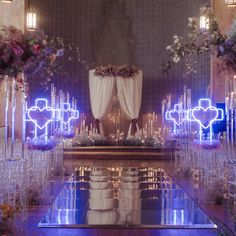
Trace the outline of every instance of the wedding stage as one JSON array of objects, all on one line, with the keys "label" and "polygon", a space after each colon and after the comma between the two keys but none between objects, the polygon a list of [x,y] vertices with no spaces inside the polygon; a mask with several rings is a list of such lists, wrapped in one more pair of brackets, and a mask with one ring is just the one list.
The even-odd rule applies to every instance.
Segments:
[{"label": "wedding stage", "polygon": [[104,159],[108,160],[112,159],[127,160],[169,160],[173,159],[173,154],[174,150],[169,148],[161,148],[145,147],[123,146],[101,146],[97,147],[95,146],[92,146],[88,147],[72,147],[64,148],[64,158],[67,159]]},{"label": "wedding stage", "polygon": [[[139,127],[138,120],[141,106],[142,92],[143,72],[133,67],[107,65],[109,66],[99,66],[94,70],[89,70],[89,79],[90,99],[91,109],[93,116],[94,122],[86,126],[86,118],[81,120],[76,136],[70,141],[64,145],[64,158],[81,159],[104,159],[159,160],[171,160],[174,148],[173,144],[166,146],[162,145],[162,136],[159,130],[155,127],[156,115],[154,111],[143,129]],[[118,127],[114,134],[104,132],[105,119],[108,115],[115,102],[117,102],[125,117],[129,122],[129,126],[125,132]]]}]

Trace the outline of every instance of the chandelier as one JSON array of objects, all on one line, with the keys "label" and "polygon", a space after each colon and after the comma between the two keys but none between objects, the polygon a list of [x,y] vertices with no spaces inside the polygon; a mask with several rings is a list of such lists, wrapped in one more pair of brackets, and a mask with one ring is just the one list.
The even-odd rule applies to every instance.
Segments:
[{"label": "chandelier", "polygon": [[37,18],[36,13],[34,9],[34,8],[31,7],[31,3],[29,0],[27,8],[28,9],[26,15],[26,29],[30,31],[35,31],[37,27]]},{"label": "chandelier", "polygon": [[200,29],[207,30],[209,29],[209,18],[203,15],[204,16],[200,16],[200,22],[199,23]]},{"label": "chandelier", "polygon": [[236,5],[236,0],[225,0],[225,2],[228,8],[229,7],[235,7]]},{"label": "chandelier", "polygon": [[28,11],[30,12],[27,12],[26,19],[26,26],[27,30],[32,31],[36,30],[37,26],[37,22],[36,13],[32,11]]},{"label": "chandelier", "polygon": [[12,0],[2,0],[3,3],[12,3]]}]

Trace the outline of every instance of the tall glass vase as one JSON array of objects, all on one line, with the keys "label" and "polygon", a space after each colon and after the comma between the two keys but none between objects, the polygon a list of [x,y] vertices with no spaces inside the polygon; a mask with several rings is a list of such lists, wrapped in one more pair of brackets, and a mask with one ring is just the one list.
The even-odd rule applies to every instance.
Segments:
[{"label": "tall glass vase", "polygon": [[10,87],[10,78],[7,76],[5,76],[4,81],[5,86],[4,91],[5,96],[4,105],[4,130],[5,128],[4,133],[4,145],[5,145],[4,149],[5,155],[5,159],[7,159],[7,151],[8,135],[8,125],[9,127],[8,121],[9,103]]},{"label": "tall glass vase", "polygon": [[[60,110],[62,110],[64,105],[63,105],[65,101],[65,96],[62,90],[59,91],[59,96]],[[60,132],[63,133],[64,127],[63,121],[64,119],[64,113],[62,113],[62,116],[60,120]]]},{"label": "tall glass vase", "polygon": [[[53,83],[52,85],[51,83],[51,107],[54,109],[56,109],[56,88]],[[56,122],[58,121],[54,121],[53,123],[52,121],[51,128],[51,135],[54,135],[54,133],[56,129]],[[58,117],[58,114],[57,115]]]},{"label": "tall glass vase", "polygon": [[16,79],[14,78],[12,78],[11,85],[11,159],[14,159],[15,157],[15,150],[14,146],[15,142],[15,119],[16,103]]},{"label": "tall glass vase", "polygon": [[21,99],[22,107],[21,113],[22,111],[22,129],[21,134],[22,150],[22,155],[21,155],[24,160],[25,156],[25,148],[26,132],[26,106],[27,90],[27,86],[26,79],[24,75],[24,73],[22,73],[22,95]]}]

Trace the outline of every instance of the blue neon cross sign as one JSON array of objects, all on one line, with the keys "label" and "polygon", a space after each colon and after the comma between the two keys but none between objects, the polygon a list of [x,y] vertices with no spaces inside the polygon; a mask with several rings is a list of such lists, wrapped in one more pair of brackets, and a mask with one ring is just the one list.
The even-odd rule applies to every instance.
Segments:
[{"label": "blue neon cross sign", "polygon": [[202,99],[200,99],[197,106],[192,109],[189,109],[188,112],[188,121],[194,121],[198,123],[199,125],[200,142],[202,139],[202,129],[206,129],[210,128],[210,140],[212,140],[213,131],[212,128],[212,124],[217,121],[222,121],[224,118],[224,111],[221,109],[217,108],[214,106],[212,106],[211,100],[206,98]]},{"label": "blue neon cross sign", "polygon": [[168,111],[167,110],[165,116],[166,120],[168,120],[173,121],[174,125],[174,133],[176,133],[176,126],[180,126],[183,122],[187,120],[187,111],[181,108],[183,107],[179,104],[175,104],[173,109]]},{"label": "blue neon cross sign", "polygon": [[48,125],[54,120],[56,115],[55,111],[56,110],[49,106],[48,105],[48,100],[43,98],[39,98],[35,100],[35,105],[27,109],[27,113],[28,119],[25,120],[33,123],[35,132],[34,133],[34,138],[38,138],[37,130],[39,129],[42,130],[44,129],[44,135],[46,140],[48,137]]}]

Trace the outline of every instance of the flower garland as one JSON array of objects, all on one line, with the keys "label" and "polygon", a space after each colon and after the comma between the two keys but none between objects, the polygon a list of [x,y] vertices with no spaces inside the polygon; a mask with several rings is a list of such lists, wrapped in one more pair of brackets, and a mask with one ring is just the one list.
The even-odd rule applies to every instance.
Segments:
[{"label": "flower garland", "polygon": [[219,27],[217,20],[212,11],[211,8],[205,7],[201,7],[199,13],[209,19],[209,29],[201,29],[198,22],[198,18],[192,17],[188,18],[188,31],[187,38],[182,38],[176,35],[173,36],[173,42],[166,47],[169,57],[168,61],[162,65],[163,72],[169,72],[172,66],[184,60],[184,64],[187,75],[188,74],[196,73],[195,64],[196,66],[196,56],[200,54],[207,53],[209,52],[216,55],[219,60],[223,62],[223,69],[231,70],[232,71],[236,71],[236,19],[233,23],[230,29],[226,35],[222,34]]},{"label": "flower garland", "polygon": [[108,76],[118,77],[127,78],[131,78],[138,74],[138,70],[135,66],[121,65],[100,65],[95,68],[95,75],[103,77]]},{"label": "flower garland", "polygon": [[57,37],[49,38],[42,30],[30,31],[25,33],[12,26],[7,27],[5,26],[0,29],[0,76],[8,76],[17,78],[18,82],[22,84],[22,79],[18,75],[23,72],[26,76],[27,82],[34,81],[45,87],[50,83],[54,75],[63,77],[65,79],[69,79],[70,75],[66,72],[60,63],[57,63],[60,57],[66,57],[69,61],[76,60],[80,62],[80,58],[79,47],[71,44],[65,44],[63,38]]}]

